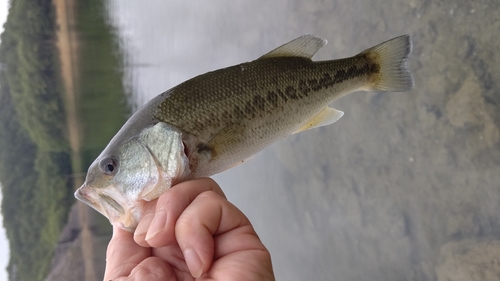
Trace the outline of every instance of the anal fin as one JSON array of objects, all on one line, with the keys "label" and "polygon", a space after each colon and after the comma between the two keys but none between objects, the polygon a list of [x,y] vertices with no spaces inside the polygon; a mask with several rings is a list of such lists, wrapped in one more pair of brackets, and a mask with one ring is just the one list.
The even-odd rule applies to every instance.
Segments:
[{"label": "anal fin", "polygon": [[313,117],[305,122],[303,126],[302,126],[297,130],[293,133],[298,133],[307,130],[315,128],[332,124],[339,120],[342,116],[343,116],[344,112],[338,110],[330,107],[325,107],[323,110]]}]

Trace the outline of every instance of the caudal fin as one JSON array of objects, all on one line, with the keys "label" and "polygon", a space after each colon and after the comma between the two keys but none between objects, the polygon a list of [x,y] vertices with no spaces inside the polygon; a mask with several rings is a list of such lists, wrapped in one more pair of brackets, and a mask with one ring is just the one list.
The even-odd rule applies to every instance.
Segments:
[{"label": "caudal fin", "polygon": [[409,90],[413,87],[413,78],[406,65],[406,61],[412,49],[412,43],[409,35],[401,35],[364,51],[359,55],[367,55],[374,63],[378,65],[380,69],[377,74],[375,74],[369,86],[370,89],[376,91],[397,91],[401,92]]}]

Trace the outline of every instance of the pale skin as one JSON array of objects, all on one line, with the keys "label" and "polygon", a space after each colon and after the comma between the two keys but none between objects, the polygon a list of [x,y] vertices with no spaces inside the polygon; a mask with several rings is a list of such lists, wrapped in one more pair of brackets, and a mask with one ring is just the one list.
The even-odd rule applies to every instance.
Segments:
[{"label": "pale skin", "polygon": [[251,224],[244,214],[227,200],[217,183],[208,178],[204,178],[181,183],[171,188],[156,200],[147,203],[143,217],[134,233],[127,232],[118,227],[113,228],[113,236],[108,246],[105,281],[146,280],[154,281],[158,280],[240,280],[274,280],[270,254],[261,242]]}]

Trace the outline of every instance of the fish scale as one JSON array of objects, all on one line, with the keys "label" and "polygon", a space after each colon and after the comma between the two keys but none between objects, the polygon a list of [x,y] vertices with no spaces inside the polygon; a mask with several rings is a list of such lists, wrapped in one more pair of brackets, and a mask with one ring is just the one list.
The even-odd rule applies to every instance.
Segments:
[{"label": "fish scale", "polygon": [[[250,146],[254,146],[253,139],[260,141],[256,149],[263,147],[294,130],[320,110],[340,96],[364,86],[371,75],[378,72],[379,67],[364,55],[347,59],[317,62],[304,58],[288,57],[263,59],[219,70],[209,73],[211,79],[192,79],[170,90],[160,103],[154,115],[156,119],[176,127],[199,138],[203,146],[212,149],[213,162],[217,162],[217,157],[225,151],[243,151]],[[241,126],[245,124],[245,131],[235,131],[246,136],[245,141],[227,141],[227,134],[223,135],[226,141],[217,139],[217,135],[229,126]],[[286,114],[280,115],[279,113],[294,112],[293,116]],[[218,85],[230,85],[227,87],[218,87]],[[210,92],[203,89],[215,89]],[[238,154],[231,158],[239,158]]]},{"label": "fish scale", "polygon": [[[221,122],[240,122],[244,119],[252,120],[257,116],[273,115],[274,111],[303,104],[316,102],[322,104],[329,103],[344,92],[364,85],[364,81],[369,77],[369,61],[351,60],[355,65],[346,61],[313,62],[302,58],[273,58],[258,63],[252,67],[246,67],[241,71],[241,67],[237,66],[209,73],[215,77],[200,84],[195,80],[188,81],[172,89],[158,107],[158,111],[154,113],[156,119],[180,128],[203,139],[209,137],[227,124]],[[208,92],[203,89],[218,89],[217,84],[236,85],[230,89]],[[304,101],[310,95],[315,99]],[[281,67],[272,67],[279,63]],[[331,91],[337,93],[332,96]]]}]

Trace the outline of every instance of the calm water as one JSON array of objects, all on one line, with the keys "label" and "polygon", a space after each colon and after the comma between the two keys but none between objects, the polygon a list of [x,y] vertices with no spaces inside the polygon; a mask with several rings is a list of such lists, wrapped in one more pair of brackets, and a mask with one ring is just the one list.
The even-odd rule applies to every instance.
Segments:
[{"label": "calm water", "polygon": [[319,60],[351,56],[366,48],[401,34],[412,34],[414,47],[409,64],[415,78],[415,89],[406,93],[355,93],[336,102],[335,107],[347,113],[334,125],[291,136],[271,146],[244,164],[216,176],[229,199],[249,217],[263,241],[272,253],[277,280],[497,280],[500,273],[500,113],[500,58],[498,54],[500,22],[500,9],[496,1],[405,1],[236,1],[184,2],[154,0],[145,3],[113,0],[110,5],[110,18],[117,27],[127,56],[125,82],[135,94],[134,102],[138,105],[183,81],[201,73],[253,59],[298,36],[310,33],[326,38],[329,42],[314,59]]}]

